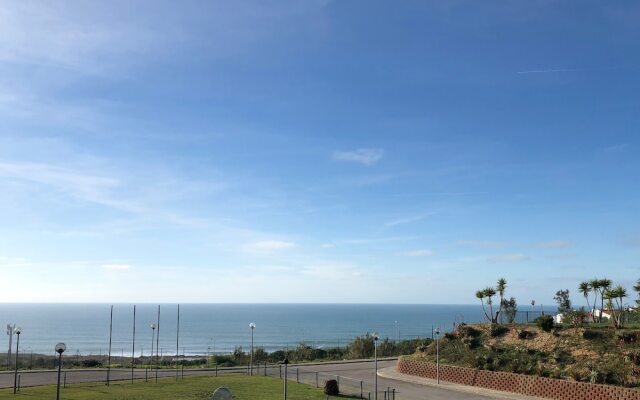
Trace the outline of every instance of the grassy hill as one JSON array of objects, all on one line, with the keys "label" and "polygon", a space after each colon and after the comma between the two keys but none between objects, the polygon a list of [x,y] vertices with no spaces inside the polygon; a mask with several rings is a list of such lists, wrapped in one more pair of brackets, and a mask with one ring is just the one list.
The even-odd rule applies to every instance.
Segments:
[{"label": "grassy hill", "polygon": [[[440,363],[483,369],[528,374],[587,382],[611,384],[632,387],[640,387],[640,330],[634,329],[617,330],[604,328],[579,328],[557,327],[547,331],[532,325],[463,325],[458,326],[455,332],[446,334],[440,342]],[[419,349],[411,358],[435,362],[436,356],[435,342]]]}]

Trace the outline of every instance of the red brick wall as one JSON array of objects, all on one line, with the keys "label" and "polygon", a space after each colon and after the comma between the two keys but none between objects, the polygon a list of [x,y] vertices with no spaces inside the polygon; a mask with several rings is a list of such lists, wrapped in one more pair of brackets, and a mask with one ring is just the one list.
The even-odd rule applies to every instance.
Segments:
[{"label": "red brick wall", "polygon": [[[611,386],[594,384],[511,373],[490,371],[446,365],[440,365],[440,379],[444,381],[489,389],[509,392],[557,400],[640,400],[640,390]],[[402,373],[417,376],[434,379],[436,378],[436,364],[399,358],[397,365],[397,370]]]}]

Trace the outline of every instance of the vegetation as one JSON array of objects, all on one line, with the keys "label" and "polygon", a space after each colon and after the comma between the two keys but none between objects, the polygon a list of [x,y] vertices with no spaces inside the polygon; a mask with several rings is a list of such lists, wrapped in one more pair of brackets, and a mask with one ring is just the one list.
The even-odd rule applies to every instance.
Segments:
[{"label": "vegetation", "polygon": [[557,291],[555,297],[554,295],[554,299],[558,305],[558,313],[564,314],[569,312],[572,310],[572,306],[570,298],[570,291],[567,289]]},{"label": "vegetation", "polygon": [[[263,362],[278,363],[286,357],[292,362],[331,360],[358,359],[372,358],[374,354],[374,341],[372,336],[365,335],[356,338],[345,348],[338,347],[325,349],[312,347],[302,343],[295,347],[287,350],[280,350],[269,353],[260,347],[254,349],[254,362]],[[378,343],[378,348],[377,352],[379,357],[386,357],[412,354],[420,347],[431,343],[432,339],[418,339],[402,340],[398,342],[386,338]],[[244,351],[242,347],[237,347],[231,355],[217,355],[210,357],[209,364],[225,367],[241,365],[246,366],[250,361],[250,354]],[[207,361],[203,359],[203,364]]]},{"label": "vegetation", "polygon": [[[565,326],[547,325],[549,320],[553,325],[553,319],[548,315],[536,322],[542,327],[530,325],[461,325],[453,332],[440,341],[440,363],[497,371],[511,372],[587,382],[620,385],[631,387],[640,387],[640,350],[638,346],[640,339],[640,330],[617,330],[609,328],[580,328]],[[415,359],[435,362],[436,350],[432,343],[410,357]]]},{"label": "vegetation", "polygon": [[[485,289],[476,291],[476,296],[481,302],[484,314],[490,323],[498,323],[500,315],[507,302],[505,299],[505,295],[507,284],[506,280],[504,278],[500,278],[497,282],[496,288],[490,287],[486,287]],[[497,309],[494,315],[493,302],[493,298],[496,294],[500,297],[498,310]],[[486,311],[485,302],[489,308],[489,312]],[[515,307],[515,299],[512,298],[514,307]]]},{"label": "vegetation", "polygon": [[[213,392],[217,387],[226,386],[230,388],[236,400],[269,400],[282,398],[282,381],[276,378],[267,377],[226,376],[222,377],[192,377],[179,381],[172,378],[160,379],[157,384],[138,381],[133,384],[126,382],[113,383],[109,388],[102,383],[68,385],[62,390],[61,397],[67,400],[117,400],[121,399],[136,400],[175,400],[201,400],[210,399]],[[55,398],[56,386],[50,385],[41,387],[22,388],[18,396],[13,395],[13,389],[0,389],[0,400],[5,399],[27,398],[32,399],[50,399]],[[290,398],[305,400],[325,399],[326,397],[321,390],[305,385],[289,384]]]}]

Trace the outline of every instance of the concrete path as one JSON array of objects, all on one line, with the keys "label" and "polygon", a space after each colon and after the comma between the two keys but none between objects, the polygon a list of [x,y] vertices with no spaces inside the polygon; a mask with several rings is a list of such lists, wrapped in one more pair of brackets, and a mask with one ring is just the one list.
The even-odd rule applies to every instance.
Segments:
[{"label": "concrete path", "polygon": [[[496,399],[519,400],[549,400],[546,399],[504,392],[470,386],[451,383],[442,381],[438,384],[436,380],[398,373],[395,367],[388,367],[379,370],[378,375],[385,378],[389,379],[423,386],[427,392],[427,388],[451,391],[479,396],[483,399],[489,398]],[[453,399],[458,397],[448,397]]]}]

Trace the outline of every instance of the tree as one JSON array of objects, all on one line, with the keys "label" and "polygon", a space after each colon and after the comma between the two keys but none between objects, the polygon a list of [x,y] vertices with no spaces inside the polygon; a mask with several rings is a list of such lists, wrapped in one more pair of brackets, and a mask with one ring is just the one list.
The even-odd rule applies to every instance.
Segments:
[{"label": "tree", "polygon": [[[598,294],[599,296],[600,284],[600,280],[598,279],[593,279],[589,281],[589,285],[593,291],[594,293],[594,301],[592,310],[592,314],[594,318],[594,323],[595,321],[595,316],[597,304]],[[600,322],[601,318],[601,313],[598,319],[598,322]]]},{"label": "tree", "polygon": [[[587,309],[591,311],[591,308],[589,300],[589,293],[590,295],[592,289],[589,283],[590,282],[584,281],[579,284],[579,292],[582,293],[587,303]],[[592,313],[592,319],[594,323],[595,321],[595,317]]]},{"label": "tree", "polygon": [[[505,303],[505,295],[507,284],[506,280],[504,278],[500,278],[497,283],[496,289],[490,286],[476,292],[476,297],[481,301],[485,315],[485,316],[491,324],[498,323],[501,312]],[[493,304],[494,302],[493,298],[497,293],[500,297],[498,308],[494,314]],[[487,311],[485,304],[489,307],[489,311]]]},{"label": "tree", "polygon": [[608,306],[610,310],[612,319],[612,323],[615,328],[620,328],[623,326],[624,304],[624,298],[628,297],[627,290],[623,286],[619,285],[614,288],[610,288],[606,290],[604,294],[604,298],[608,301]]},{"label": "tree", "polygon": [[572,310],[571,301],[569,296],[570,290],[566,289],[557,291],[555,297],[554,295],[554,299],[558,304],[558,313],[563,314],[563,315],[568,313]]},{"label": "tree", "polygon": [[485,291],[483,290],[479,290],[476,292],[476,296],[481,302],[483,310],[484,313],[486,318],[490,321],[491,321],[491,318],[487,312],[485,306],[485,301],[484,303],[485,295]]},{"label": "tree", "polygon": [[[611,288],[612,282],[610,279],[605,278],[599,280],[599,285],[601,301],[601,311],[604,307],[604,302],[605,298],[604,296],[605,292],[609,290]],[[602,316],[602,314],[600,314],[599,322],[601,322]]]},{"label": "tree", "polygon": [[507,284],[506,279],[502,278],[500,278],[497,282],[496,290],[498,293],[500,297],[500,301],[499,308],[495,316],[495,320],[497,323],[498,319],[498,318],[502,311],[505,300],[504,296],[506,291]]},{"label": "tree", "polygon": [[505,299],[502,300],[502,303],[503,307],[502,307],[504,314],[506,317],[508,323],[513,323],[515,320],[517,312],[517,303],[515,298],[511,297],[509,300]]},{"label": "tree", "polygon": [[[495,289],[491,287],[487,287],[484,289],[476,292],[476,297],[481,300],[484,312],[486,317],[490,323],[494,323],[493,310],[493,297],[496,293]],[[485,304],[490,308],[488,313],[486,309]]]},{"label": "tree", "polygon": [[640,279],[638,279],[637,284],[633,287],[634,289],[638,294],[638,300],[637,298],[636,303],[640,308]]}]

